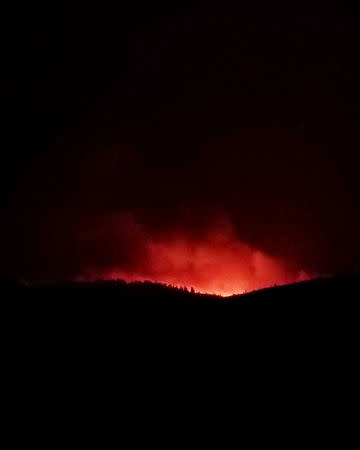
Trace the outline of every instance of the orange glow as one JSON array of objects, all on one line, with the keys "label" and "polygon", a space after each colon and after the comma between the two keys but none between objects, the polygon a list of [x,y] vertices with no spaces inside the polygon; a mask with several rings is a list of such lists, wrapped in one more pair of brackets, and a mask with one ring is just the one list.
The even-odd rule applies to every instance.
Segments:
[{"label": "orange glow", "polygon": [[306,272],[294,273],[287,268],[285,263],[262,252],[252,248],[238,240],[230,225],[208,229],[201,238],[190,237],[184,233],[174,233],[165,237],[146,237],[142,243],[144,254],[142,260],[131,270],[118,267],[114,267],[108,270],[88,270],[77,279],[87,280],[106,279],[123,279],[128,282],[135,281],[149,281],[161,283],[177,287],[193,288],[197,292],[228,296],[275,285],[290,283],[308,278]]}]

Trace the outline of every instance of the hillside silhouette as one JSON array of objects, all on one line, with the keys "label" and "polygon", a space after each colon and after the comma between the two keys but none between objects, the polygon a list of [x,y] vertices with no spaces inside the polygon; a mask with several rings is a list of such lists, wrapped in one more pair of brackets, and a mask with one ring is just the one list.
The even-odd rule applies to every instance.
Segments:
[{"label": "hillside silhouette", "polygon": [[31,285],[24,283],[2,282],[2,290],[9,299],[14,298],[32,300],[63,301],[73,300],[78,301],[91,301],[100,304],[101,301],[114,301],[118,304],[168,305],[181,304],[231,304],[249,310],[286,314],[332,310],[343,310],[357,308],[360,297],[360,277],[358,274],[328,278],[322,278],[281,286],[272,287],[244,294],[227,297],[195,293],[192,289],[171,287],[166,285],[149,282],[138,282],[128,283],[122,280],[89,282],[77,282]]}]

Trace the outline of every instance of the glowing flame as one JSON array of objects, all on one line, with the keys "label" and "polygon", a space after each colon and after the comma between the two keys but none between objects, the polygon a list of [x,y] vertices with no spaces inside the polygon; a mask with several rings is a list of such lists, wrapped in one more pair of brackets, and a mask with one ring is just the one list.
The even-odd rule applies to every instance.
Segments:
[{"label": "glowing flame", "polygon": [[262,252],[252,248],[238,240],[230,225],[207,230],[202,237],[194,237],[178,232],[164,237],[151,237],[147,235],[142,243],[143,249],[143,256],[136,266],[130,270],[119,267],[115,267],[105,270],[89,270],[82,274],[81,279],[85,280],[106,279],[123,279],[127,281],[151,281],[179,287],[193,288],[197,292],[228,296],[275,285],[284,284],[308,278],[306,272],[294,273],[287,268],[285,263]]}]

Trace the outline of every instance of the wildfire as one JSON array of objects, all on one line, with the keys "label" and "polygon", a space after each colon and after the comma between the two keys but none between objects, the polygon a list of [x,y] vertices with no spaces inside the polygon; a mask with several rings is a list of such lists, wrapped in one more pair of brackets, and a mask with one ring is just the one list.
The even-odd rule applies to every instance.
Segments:
[{"label": "wildfire", "polygon": [[128,282],[135,281],[149,281],[166,284],[176,287],[185,287],[196,292],[228,296],[275,285],[284,284],[308,278],[307,273],[291,273],[285,263],[249,246],[238,239],[230,226],[208,229],[201,238],[195,238],[180,232],[161,237],[151,237],[146,235],[142,242],[143,251],[142,256],[135,267],[125,269],[121,267],[114,267],[105,270],[91,269],[82,274],[81,279],[85,280],[106,279],[123,279]]}]

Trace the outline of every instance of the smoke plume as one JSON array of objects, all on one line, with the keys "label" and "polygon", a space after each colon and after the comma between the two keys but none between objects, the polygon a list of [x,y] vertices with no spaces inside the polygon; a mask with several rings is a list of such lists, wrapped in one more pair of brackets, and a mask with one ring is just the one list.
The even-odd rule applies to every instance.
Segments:
[{"label": "smoke plume", "polygon": [[118,216],[112,223],[120,233],[121,239],[113,242],[114,247],[125,245],[129,248],[137,249],[137,258],[125,266],[119,265],[108,267],[89,267],[77,276],[77,280],[90,281],[101,279],[123,279],[127,281],[150,281],[163,283],[179,287],[193,288],[196,292],[209,293],[226,296],[262,288],[278,284],[283,284],[305,279],[310,276],[303,271],[299,272],[290,269],[286,262],[271,256],[240,241],[237,237],[229,220],[220,224],[210,225],[196,236],[179,229],[151,235],[145,226],[139,225],[131,214]]}]

